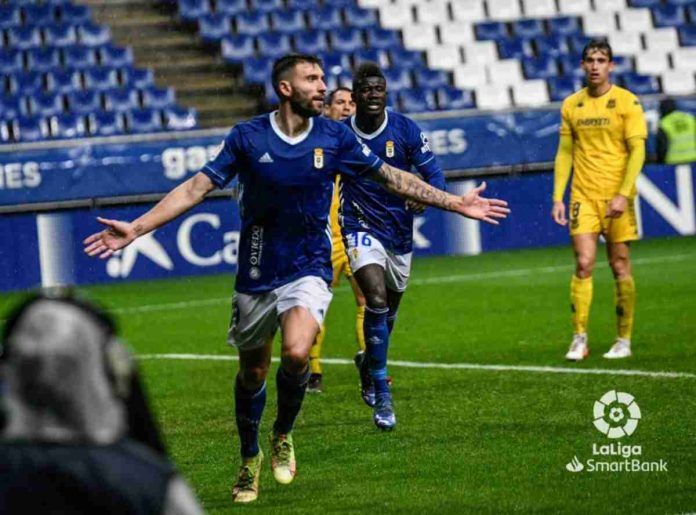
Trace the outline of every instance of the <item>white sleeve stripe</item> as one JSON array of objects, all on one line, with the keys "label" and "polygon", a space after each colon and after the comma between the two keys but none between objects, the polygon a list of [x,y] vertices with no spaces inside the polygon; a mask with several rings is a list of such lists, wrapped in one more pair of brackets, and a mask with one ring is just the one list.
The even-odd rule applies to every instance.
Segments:
[{"label": "white sleeve stripe", "polygon": [[428,163],[436,157],[433,154],[430,158],[421,163],[415,165],[418,166],[416,167],[422,166]]}]

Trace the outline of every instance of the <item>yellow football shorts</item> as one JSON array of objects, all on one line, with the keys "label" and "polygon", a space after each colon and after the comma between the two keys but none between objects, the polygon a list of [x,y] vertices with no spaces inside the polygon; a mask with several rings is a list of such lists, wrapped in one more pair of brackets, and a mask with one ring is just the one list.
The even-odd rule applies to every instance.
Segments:
[{"label": "yellow football shorts", "polygon": [[597,200],[571,199],[569,216],[570,220],[569,227],[571,236],[582,234],[602,234],[608,242],[616,243],[637,240],[638,236],[634,199],[629,199],[627,210],[619,218],[610,218],[605,215],[610,200]]},{"label": "yellow football shorts", "polygon": [[352,271],[350,267],[344,244],[342,238],[335,238],[331,241],[333,246],[331,259],[333,270],[333,274],[332,287],[339,286],[341,275],[344,275],[348,278],[352,277]]}]

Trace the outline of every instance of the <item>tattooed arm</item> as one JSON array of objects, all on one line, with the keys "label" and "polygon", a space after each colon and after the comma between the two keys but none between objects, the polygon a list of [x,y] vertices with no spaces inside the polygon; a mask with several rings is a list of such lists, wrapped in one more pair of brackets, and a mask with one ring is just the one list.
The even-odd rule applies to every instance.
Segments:
[{"label": "tattooed arm", "polygon": [[407,199],[449,211],[455,212],[467,217],[484,221],[493,224],[498,224],[497,218],[505,218],[510,211],[507,207],[507,202],[497,199],[489,199],[478,196],[486,187],[485,182],[462,196],[454,195],[433,187],[415,175],[384,163],[378,170],[372,173],[370,177],[392,193]]}]

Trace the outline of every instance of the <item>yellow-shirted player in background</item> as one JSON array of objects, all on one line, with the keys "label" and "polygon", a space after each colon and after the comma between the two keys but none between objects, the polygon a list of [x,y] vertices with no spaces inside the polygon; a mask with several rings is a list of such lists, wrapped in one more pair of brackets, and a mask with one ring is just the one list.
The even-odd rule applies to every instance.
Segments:
[{"label": "yellow-shirted player in background", "polygon": [[566,186],[572,172],[573,176],[569,206],[570,234],[575,255],[576,269],[571,281],[571,297],[574,333],[572,342],[565,358],[577,362],[588,356],[587,326],[592,296],[592,274],[597,251],[598,237],[601,233],[606,239],[608,259],[615,279],[618,336],[614,344],[603,357],[613,359],[631,357],[631,335],[633,324],[636,292],[631,270],[629,242],[638,239],[634,205],[637,178],[645,161],[645,144],[647,129],[643,110],[636,96],[630,92],[611,83],[610,74],[614,67],[611,47],[605,40],[592,40],[583,49],[582,66],[586,74],[587,87],[564,99],[561,110],[560,142],[555,162],[552,218],[560,225],[567,225],[566,208],[563,199]]},{"label": "yellow-shirted player in background", "polygon": [[[357,312],[355,329],[357,342],[361,351],[365,350],[363,326],[365,307],[365,299],[352,274],[343,242],[339,220],[339,187],[340,175],[336,179],[330,214],[332,237],[332,256],[333,276],[332,287],[338,286],[342,274],[348,279],[354,294],[357,306]],[[355,103],[352,98],[352,89],[340,87],[328,94],[324,115],[334,120],[341,121],[355,113]],[[322,370],[320,360],[322,347],[325,336],[325,326],[322,325],[319,333],[310,351],[310,360],[311,374],[307,387],[307,391],[317,393],[322,391]]]}]

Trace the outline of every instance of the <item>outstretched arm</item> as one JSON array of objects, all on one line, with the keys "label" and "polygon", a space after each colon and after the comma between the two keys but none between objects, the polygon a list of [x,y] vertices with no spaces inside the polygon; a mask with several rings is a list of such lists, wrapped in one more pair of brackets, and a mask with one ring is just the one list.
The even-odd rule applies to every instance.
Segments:
[{"label": "outstretched arm", "polygon": [[489,199],[478,196],[487,186],[483,183],[465,195],[461,196],[453,195],[433,187],[413,174],[383,163],[379,170],[372,173],[370,177],[381,184],[389,191],[406,199],[439,208],[444,210],[456,212],[467,217],[484,221],[493,224],[498,224],[497,219],[506,218],[509,211],[506,201],[497,199]]},{"label": "outstretched arm", "polygon": [[170,191],[160,202],[147,212],[132,222],[127,222],[97,217],[98,221],[107,228],[88,237],[83,241],[84,247],[84,252],[91,256],[98,256],[102,259],[108,258],[116,251],[126,246],[139,237],[167,223],[201,202],[206,195],[216,187],[208,176],[200,172]]}]

